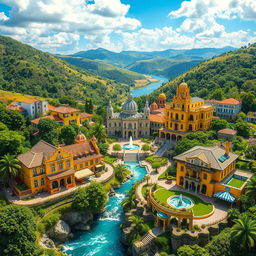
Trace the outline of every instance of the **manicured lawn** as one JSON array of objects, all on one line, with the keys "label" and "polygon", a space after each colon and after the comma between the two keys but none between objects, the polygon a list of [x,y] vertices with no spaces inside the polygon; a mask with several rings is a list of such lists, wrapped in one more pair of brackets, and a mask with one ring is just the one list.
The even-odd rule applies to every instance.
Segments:
[{"label": "manicured lawn", "polygon": [[118,141],[118,139],[116,138],[108,138],[106,139],[107,143],[109,143],[110,144]]},{"label": "manicured lawn", "polygon": [[156,191],[155,194],[156,198],[161,202],[159,203],[166,203],[168,198],[175,195],[179,195],[181,194],[188,197],[194,201],[194,205],[192,208],[195,217],[196,216],[202,216],[210,213],[213,209],[213,205],[209,203],[207,203],[201,200],[200,198],[193,195],[185,192],[175,191],[170,191],[163,188]]},{"label": "manicured lawn", "polygon": [[153,156],[149,156],[151,157],[147,157],[145,160],[149,162],[150,162],[151,166],[153,163],[159,163],[161,167],[162,165],[163,167],[166,163],[167,165],[168,159],[165,157],[161,157]]},{"label": "manicured lawn", "polygon": [[105,155],[104,157],[104,161],[108,163],[113,164],[117,159],[117,158],[113,156]]},{"label": "manicured lawn", "polygon": [[245,181],[235,178],[233,178],[226,184],[233,187],[238,188],[242,187],[242,186],[245,182]]},{"label": "manicured lawn", "polygon": [[142,141],[146,143],[151,143],[153,140],[153,138],[141,138],[141,142]]}]

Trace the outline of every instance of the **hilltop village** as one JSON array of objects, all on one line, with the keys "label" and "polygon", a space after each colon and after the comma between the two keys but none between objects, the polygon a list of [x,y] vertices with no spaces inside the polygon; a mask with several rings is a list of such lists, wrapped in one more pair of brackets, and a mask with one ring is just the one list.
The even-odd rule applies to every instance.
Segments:
[{"label": "hilltop village", "polygon": [[[121,203],[124,213],[124,220],[120,240],[132,255],[149,255],[150,251],[161,252],[161,255],[181,254],[182,250],[202,250],[202,256],[215,249],[219,240],[229,232],[235,236],[238,225],[232,222],[242,214],[241,223],[254,222],[255,200],[256,136],[255,113],[244,114],[241,110],[243,101],[232,98],[221,100],[207,100],[191,96],[189,85],[183,81],[177,86],[175,95],[169,100],[163,92],[152,102],[146,101],[141,111],[131,93],[120,108],[115,110],[111,100],[105,110],[105,116],[95,115],[93,103],[87,100],[83,107],[66,104],[54,106],[46,100],[31,98],[25,98],[1,105],[0,167],[2,187],[1,204],[16,207],[18,212],[10,214],[9,218],[18,218],[19,214],[25,214],[28,222],[30,217],[26,207],[33,209],[34,223],[27,231],[31,233],[35,226],[39,237],[30,241],[32,248],[26,250],[57,252],[77,231],[88,232],[98,220],[97,215],[108,207],[109,201],[128,181],[130,190]],[[244,249],[236,244],[238,252]],[[248,247],[248,251],[254,251],[254,246]],[[9,244],[5,249],[12,251]]]}]

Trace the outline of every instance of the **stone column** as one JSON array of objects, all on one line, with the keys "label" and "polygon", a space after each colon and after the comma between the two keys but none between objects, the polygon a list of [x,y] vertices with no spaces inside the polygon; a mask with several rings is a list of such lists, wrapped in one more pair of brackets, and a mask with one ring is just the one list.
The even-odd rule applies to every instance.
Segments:
[{"label": "stone column", "polygon": [[178,228],[181,228],[181,223],[182,219],[178,217]]}]

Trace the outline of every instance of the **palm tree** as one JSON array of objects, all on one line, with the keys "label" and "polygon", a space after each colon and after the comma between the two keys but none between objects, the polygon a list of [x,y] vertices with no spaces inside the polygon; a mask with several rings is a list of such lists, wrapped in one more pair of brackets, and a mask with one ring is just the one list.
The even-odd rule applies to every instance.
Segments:
[{"label": "palm tree", "polygon": [[255,202],[256,194],[256,176],[253,176],[248,183],[246,187],[246,195],[253,199]]},{"label": "palm tree", "polygon": [[141,228],[141,227],[144,223],[144,222],[143,218],[137,215],[132,215],[134,216],[131,216],[127,219],[132,222],[133,225],[134,223],[134,231],[137,235],[138,234]]},{"label": "palm tree", "polygon": [[15,157],[14,155],[7,154],[3,156],[3,157],[0,161],[0,175],[6,185],[8,183],[8,179],[11,177],[16,177],[18,174],[20,168],[19,162]]},{"label": "palm tree", "polygon": [[128,208],[130,209],[134,207],[135,207],[136,203],[136,198],[135,193],[131,195],[130,195],[121,202],[121,206],[124,208]]},{"label": "palm tree", "polygon": [[250,249],[251,248],[255,246],[256,236],[256,221],[248,218],[247,216],[243,216],[242,218],[234,220],[235,224],[232,228],[231,231],[231,235],[232,239],[233,239],[244,248],[247,248],[247,245]]},{"label": "palm tree", "polygon": [[115,176],[118,180],[122,182],[127,175],[129,171],[128,171],[127,167],[121,164],[118,164],[115,168]]},{"label": "palm tree", "polygon": [[238,219],[240,214],[239,210],[235,208],[232,208],[228,210],[228,219],[229,223],[231,223],[236,219]]},{"label": "palm tree", "polygon": [[104,143],[107,137],[107,135],[105,129],[102,124],[98,123],[99,124],[94,125],[92,131],[93,134],[97,139],[100,143]]}]

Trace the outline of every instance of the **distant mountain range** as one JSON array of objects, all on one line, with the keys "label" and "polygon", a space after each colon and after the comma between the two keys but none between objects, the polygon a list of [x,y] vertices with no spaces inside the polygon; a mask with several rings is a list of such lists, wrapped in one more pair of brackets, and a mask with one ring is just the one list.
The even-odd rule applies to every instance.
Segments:
[{"label": "distant mountain range", "polygon": [[[114,52],[101,48],[94,50],[82,51],[65,57],[66,61],[81,68],[90,69],[98,72],[97,74],[104,77],[108,77],[109,72],[106,73],[104,67],[97,61],[101,61],[119,68],[124,68],[134,72],[145,74],[149,74],[171,78],[179,75],[185,72],[202,61],[206,60],[223,53],[235,50],[235,48],[229,46],[222,48],[205,48],[185,50],[179,50],[171,49],[163,51],[142,52],[138,51],[123,51],[119,53]],[[93,66],[88,60],[89,59],[96,61]],[[105,69],[109,70],[109,66]],[[120,72],[125,70],[119,70]],[[135,76],[133,72],[132,76]]]}]

